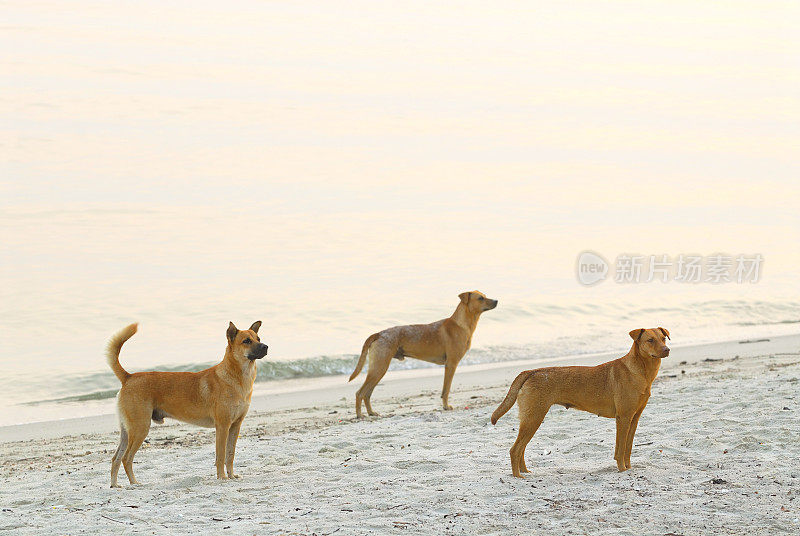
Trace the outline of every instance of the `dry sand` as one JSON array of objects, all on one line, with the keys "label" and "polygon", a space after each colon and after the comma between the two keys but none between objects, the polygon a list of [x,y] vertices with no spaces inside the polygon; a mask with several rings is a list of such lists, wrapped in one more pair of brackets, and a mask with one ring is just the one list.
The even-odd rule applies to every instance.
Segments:
[{"label": "dry sand", "polygon": [[441,412],[433,378],[408,379],[419,391],[412,395],[389,382],[375,390],[375,407],[387,415],[358,422],[352,418],[352,384],[345,399],[298,410],[253,411],[245,422],[235,461],[242,480],[218,481],[213,477],[213,432],[183,425],[153,426],[148,442],[138,453],[134,468],[142,486],[109,489],[109,460],[118,436],[108,432],[0,443],[0,534],[107,534],[113,532],[152,534],[214,533],[225,534],[667,534],[799,534],[800,528],[800,422],[798,418],[800,354],[773,345],[771,352],[734,358],[731,346],[722,348],[729,356],[721,361],[702,361],[712,351],[695,351],[685,365],[678,350],[665,362],[637,431],[630,472],[617,473],[613,459],[614,422],[585,413],[554,407],[529,446],[526,459],[532,472],[525,480],[511,478],[508,453],[516,432],[516,408],[493,427],[487,418],[507,390],[508,380],[521,368],[465,373],[462,383],[457,376],[452,400],[460,406],[453,412]]}]

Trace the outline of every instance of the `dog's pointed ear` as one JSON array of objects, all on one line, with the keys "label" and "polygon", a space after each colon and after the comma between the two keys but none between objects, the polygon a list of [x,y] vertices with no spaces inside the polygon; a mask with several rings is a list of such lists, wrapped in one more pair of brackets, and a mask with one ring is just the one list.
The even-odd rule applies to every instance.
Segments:
[{"label": "dog's pointed ear", "polygon": [[258,331],[261,326],[262,322],[260,321],[256,321],[248,328],[256,333],[258,333]]},{"label": "dog's pointed ear", "polygon": [[229,322],[229,326],[226,333],[228,340],[232,345],[235,339],[235,338],[239,331],[235,325],[231,322]]},{"label": "dog's pointed ear", "polygon": [[657,328],[666,336],[666,338],[671,340],[669,332],[666,328],[661,327]]},{"label": "dog's pointed ear", "polygon": [[640,329],[635,329],[630,332],[629,334],[630,336],[633,340],[638,342],[638,341],[645,330],[644,328],[638,328]]},{"label": "dog's pointed ear", "polygon": [[463,292],[457,297],[459,297],[462,303],[466,304],[468,303],[471,296],[471,292]]}]

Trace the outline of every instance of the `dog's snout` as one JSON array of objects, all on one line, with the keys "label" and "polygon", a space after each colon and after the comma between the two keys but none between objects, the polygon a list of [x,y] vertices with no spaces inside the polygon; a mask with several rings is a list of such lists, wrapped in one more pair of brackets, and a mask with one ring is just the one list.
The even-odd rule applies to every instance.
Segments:
[{"label": "dog's snout", "polygon": [[663,356],[665,357],[669,356],[670,352],[670,348],[666,347],[664,347],[663,352]]},{"label": "dog's snout", "polygon": [[260,359],[266,356],[268,352],[268,347],[266,344],[260,343],[252,349],[250,354],[246,357],[249,359],[252,360]]}]

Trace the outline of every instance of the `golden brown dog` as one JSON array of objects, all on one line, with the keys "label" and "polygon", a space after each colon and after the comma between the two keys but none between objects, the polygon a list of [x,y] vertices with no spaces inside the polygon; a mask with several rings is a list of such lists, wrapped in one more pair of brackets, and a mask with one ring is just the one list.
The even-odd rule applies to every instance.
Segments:
[{"label": "golden brown dog", "polygon": [[521,477],[521,472],[528,472],[524,458],[525,448],[537,430],[551,406],[556,404],[593,413],[599,416],[616,419],[616,434],[615,459],[620,472],[631,468],[630,459],[633,439],[640,416],[647,403],[651,393],[650,388],[658,372],[662,359],[668,356],[670,351],[666,344],[670,332],[660,327],[652,329],[639,328],[630,332],[633,344],[629,352],[621,358],[592,367],[583,366],[550,367],[521,372],[513,382],[506,397],[492,415],[490,420],[494,425],[518,400],[520,425],[517,439],[510,451],[512,471],[515,477]]},{"label": "golden brown dog", "polygon": [[356,394],[356,411],[358,419],[362,417],[361,405],[363,401],[370,416],[379,415],[371,408],[370,397],[375,387],[386,373],[393,358],[400,360],[409,357],[445,366],[442,402],[445,410],[454,409],[448,403],[449,391],[457,365],[470,348],[472,335],[482,312],[495,308],[498,302],[477,291],[464,292],[459,295],[460,303],[451,317],[433,323],[392,327],[372,335],[365,341],[356,367],[349,380],[352,381],[361,371],[369,354],[369,367],[365,382]]},{"label": "golden brown dog", "polygon": [[256,360],[264,357],[268,350],[268,345],[261,343],[257,333],[262,322],[257,321],[247,330],[239,331],[231,321],[227,330],[227,346],[222,362],[208,369],[198,372],[142,372],[131,374],[122,368],[119,362],[119,354],[124,343],[136,333],[138,324],[131,324],[112,337],[107,348],[108,363],[122,384],[117,399],[120,424],[120,443],[112,459],[111,474],[111,487],[118,487],[117,476],[121,462],[131,484],[138,484],[132,470],[133,457],[148,434],[151,420],[161,424],[165,416],[200,426],[216,428],[216,470],[218,479],[238,478],[233,471],[233,463],[240,426],[248,410],[256,374]]}]

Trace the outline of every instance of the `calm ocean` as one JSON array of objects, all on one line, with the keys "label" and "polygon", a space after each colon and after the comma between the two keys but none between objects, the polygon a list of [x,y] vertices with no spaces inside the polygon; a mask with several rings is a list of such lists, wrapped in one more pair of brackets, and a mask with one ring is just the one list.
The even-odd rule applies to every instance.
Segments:
[{"label": "calm ocean", "polygon": [[[627,349],[629,329],[668,326],[675,345],[800,333],[800,187],[798,181],[797,35],[785,16],[758,6],[660,3],[509,4],[501,9],[482,3],[382,3],[243,2],[234,6],[193,2],[98,2],[67,10],[57,2],[4,2],[0,42],[0,234],[0,425],[110,411],[118,384],[102,355],[107,338],[129,322],[140,321],[140,331],[123,349],[121,361],[128,370],[197,370],[221,359],[228,320],[244,328],[259,319],[271,354],[259,367],[259,382],[349,373],[366,336],[390,325],[433,321],[451,314],[461,291],[479,289],[500,303],[481,320],[465,364]],[[763,255],[758,283],[615,283],[612,278],[589,288],[575,280],[575,259],[584,250],[596,251],[612,262],[619,255]],[[409,359],[395,367],[423,366]]]}]

